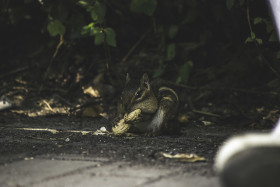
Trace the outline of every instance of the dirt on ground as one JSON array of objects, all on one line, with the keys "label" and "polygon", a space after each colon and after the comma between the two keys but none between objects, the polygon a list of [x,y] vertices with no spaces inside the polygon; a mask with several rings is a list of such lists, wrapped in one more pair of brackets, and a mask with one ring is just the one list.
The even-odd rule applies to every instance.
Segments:
[{"label": "dirt on ground", "polygon": [[[242,131],[241,129],[213,126],[206,127],[200,126],[190,126],[183,132],[179,134],[150,137],[138,135],[139,136],[132,136],[98,135],[93,135],[92,132],[99,127],[108,123],[106,119],[85,118],[63,115],[58,115],[38,117],[29,117],[8,112],[2,112],[1,117],[1,129],[0,133],[1,149],[1,156],[0,163],[3,164],[18,160],[31,158],[40,155],[53,154],[57,155],[64,154],[79,154],[89,156],[105,157],[117,161],[121,160],[144,165],[164,165],[168,167],[179,167],[183,170],[202,175],[213,175],[212,168],[213,158],[220,144],[229,136]],[[201,157],[203,157],[207,160],[194,163],[174,159],[164,158],[163,153],[174,155],[180,153],[194,153]]]},{"label": "dirt on ground", "polygon": [[[15,79],[13,85],[9,84],[4,88],[11,88],[9,100],[14,105],[10,108],[0,111],[0,143],[1,147],[0,154],[0,165],[17,160],[28,159],[39,155],[52,154],[80,154],[90,156],[106,157],[116,161],[123,160],[145,165],[163,165],[169,167],[177,167],[194,174],[209,176],[214,175],[212,167],[217,149],[227,138],[236,134],[251,131],[267,131],[272,128],[274,123],[277,119],[278,109],[272,104],[276,97],[271,93],[252,92],[247,90],[226,90],[190,89],[185,92],[179,91],[180,97],[188,92],[188,100],[195,102],[195,108],[191,108],[189,102],[183,103],[185,99],[181,99],[180,108],[177,118],[170,122],[178,127],[177,131],[153,137],[141,135],[119,136],[111,134],[93,134],[103,126],[110,130],[110,125],[116,111],[116,101],[112,105],[106,100],[90,97],[83,93],[81,88],[80,94],[74,94],[69,97],[63,95],[63,91],[54,89],[41,92],[33,91],[29,85]],[[162,156],[165,154],[174,155],[183,153],[195,154],[206,159],[204,161],[190,162],[178,159],[172,159]]]}]

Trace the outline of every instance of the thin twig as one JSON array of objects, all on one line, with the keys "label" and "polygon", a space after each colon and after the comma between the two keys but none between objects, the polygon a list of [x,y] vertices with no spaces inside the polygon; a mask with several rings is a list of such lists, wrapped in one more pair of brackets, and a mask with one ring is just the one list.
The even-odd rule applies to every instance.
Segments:
[{"label": "thin twig", "polygon": [[48,102],[45,100],[41,101],[46,105],[47,109],[48,109],[52,112],[55,112]]},{"label": "thin twig", "polygon": [[24,67],[22,67],[15,70],[13,70],[9,72],[5,73],[1,75],[0,74],[0,79],[7,76],[21,72],[26,70],[30,68],[27,66]]},{"label": "thin twig", "polygon": [[130,49],[127,53],[123,58],[120,63],[121,64],[125,63],[126,61],[129,57],[141,43],[143,41],[150,31],[151,30],[149,30],[145,32],[138,40]]},{"label": "thin twig", "polygon": [[252,29],[250,20],[249,7],[249,1],[247,1],[247,19],[249,27],[251,34],[253,32]]},{"label": "thin twig", "polygon": [[53,62],[57,55],[59,50],[64,42],[63,35],[60,35],[59,43],[57,44],[56,49],[50,61],[46,72],[44,76],[45,80],[46,79],[48,75],[50,70],[51,70],[51,65],[52,67]]},{"label": "thin twig", "polygon": [[101,28],[102,34],[104,35],[104,39],[103,43],[105,52],[106,62],[106,69],[109,73],[112,63],[112,62],[110,50],[108,43],[106,42],[107,40],[107,35],[103,28],[102,29],[102,25],[100,26]]},{"label": "thin twig", "polygon": [[218,117],[218,118],[221,117],[220,115],[208,112],[195,110],[192,110],[192,112],[205,115],[209,116]]},{"label": "thin twig", "polygon": [[56,57],[58,52],[60,48],[64,42],[63,35],[60,35],[60,39],[55,51],[52,57],[52,59],[53,61],[55,57]]}]

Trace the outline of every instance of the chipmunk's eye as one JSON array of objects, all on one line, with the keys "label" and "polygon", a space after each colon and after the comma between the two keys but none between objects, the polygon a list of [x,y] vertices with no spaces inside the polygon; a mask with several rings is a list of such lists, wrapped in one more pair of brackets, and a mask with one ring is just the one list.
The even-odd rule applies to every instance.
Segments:
[{"label": "chipmunk's eye", "polygon": [[142,91],[140,90],[136,92],[135,97],[136,99],[141,97],[142,93]]}]

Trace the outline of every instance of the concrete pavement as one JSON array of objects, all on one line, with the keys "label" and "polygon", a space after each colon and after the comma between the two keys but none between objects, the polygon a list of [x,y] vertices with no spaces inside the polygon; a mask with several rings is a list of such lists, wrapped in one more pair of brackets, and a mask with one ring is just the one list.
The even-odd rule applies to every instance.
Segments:
[{"label": "concrete pavement", "polygon": [[49,186],[66,187],[105,186],[118,186],[122,187],[129,186],[152,186],[165,187],[176,186],[199,187],[220,187],[217,177],[209,177],[201,176],[180,170],[180,168],[172,167],[167,168],[163,166],[154,166],[134,165],[129,162],[117,161],[112,161],[106,158],[101,158],[79,155],[72,155],[44,155],[35,157],[27,158],[0,166],[0,186],[6,187],[21,186]]}]

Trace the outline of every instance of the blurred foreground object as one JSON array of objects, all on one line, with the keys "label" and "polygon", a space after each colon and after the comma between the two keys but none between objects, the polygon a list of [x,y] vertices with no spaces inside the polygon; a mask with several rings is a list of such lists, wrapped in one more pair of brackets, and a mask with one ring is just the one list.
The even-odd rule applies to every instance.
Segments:
[{"label": "blurred foreground object", "polygon": [[[250,133],[234,137],[225,142],[218,152],[215,159],[214,169],[220,175],[220,180],[224,187],[280,187],[280,119],[278,122],[274,130],[269,133],[256,134]],[[273,15],[276,28],[277,29],[278,39],[280,39],[280,0],[268,0]]]},{"label": "blurred foreground object", "polygon": [[219,174],[222,184],[226,187],[279,187],[280,185],[280,119],[275,128],[271,133],[247,134],[234,137],[225,142],[216,155],[214,169]]},{"label": "blurred foreground object", "polygon": [[280,1],[278,0],[271,0],[267,1],[269,2],[271,9],[273,15],[276,28],[277,29],[278,39],[280,39]]}]

